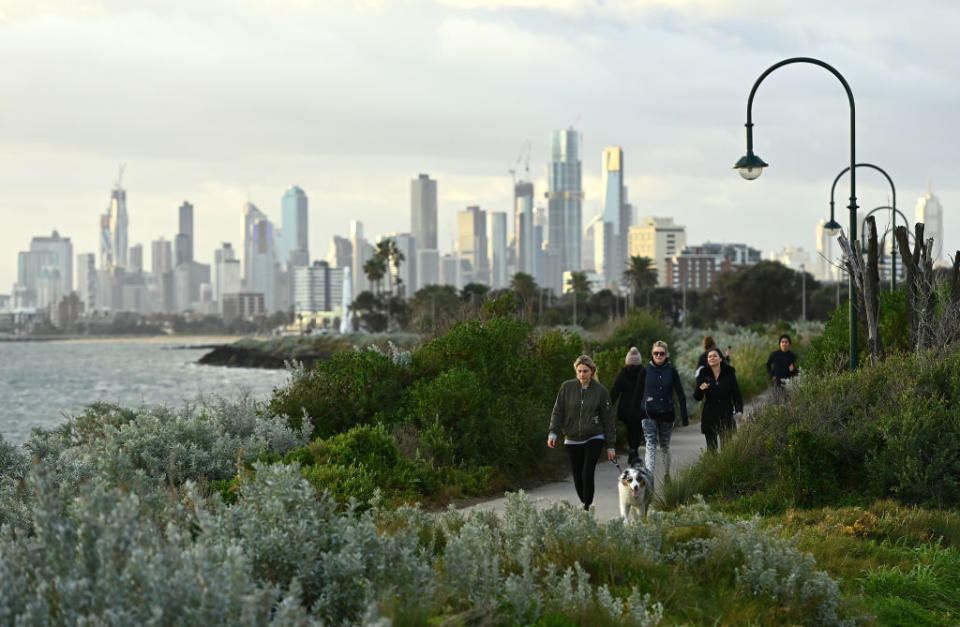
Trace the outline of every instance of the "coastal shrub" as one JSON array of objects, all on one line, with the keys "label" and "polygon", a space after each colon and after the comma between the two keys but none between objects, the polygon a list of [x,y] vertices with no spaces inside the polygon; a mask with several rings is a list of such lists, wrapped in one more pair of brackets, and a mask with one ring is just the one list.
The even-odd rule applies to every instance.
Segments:
[{"label": "coastal shrub", "polygon": [[113,487],[141,481],[158,484],[180,484],[188,480],[227,480],[234,475],[237,462],[250,462],[263,453],[281,455],[307,442],[304,434],[292,431],[284,422],[262,415],[262,405],[250,399],[231,401],[218,399],[202,407],[187,404],[176,409],[159,406],[127,410],[104,404],[91,405],[80,415],[49,431],[35,430],[24,446],[40,466],[73,483],[95,478]]},{"label": "coastal shrub", "polygon": [[423,463],[403,458],[394,440],[382,425],[372,426],[359,426],[325,440],[317,439],[299,452],[292,452],[286,457],[300,460],[304,476],[318,491],[327,490],[336,501],[346,504],[351,498],[363,504],[372,499],[376,491],[380,490],[389,502],[414,499],[418,496],[429,494],[437,489],[436,471]]},{"label": "coastal shrub", "polygon": [[293,378],[287,387],[276,389],[269,403],[269,412],[274,415],[285,416],[292,429],[300,430],[305,415],[309,417],[312,424],[311,438],[328,437],[361,424],[374,424],[376,416],[388,420],[402,397],[402,392],[410,379],[406,369],[379,350],[366,349],[337,353],[330,360],[319,363],[313,370],[294,370]]},{"label": "coastal shrub", "polygon": [[147,504],[156,501],[118,488],[106,489],[96,481],[81,485],[76,498],[64,501],[52,478],[34,474],[27,479],[38,498],[30,517],[30,534],[4,527],[0,532],[0,616],[4,622],[24,624],[150,624],[301,623],[308,617],[293,586],[285,596],[276,586],[259,584],[242,544],[226,536],[211,538],[202,534],[197,538],[189,525],[165,524],[162,513]]}]

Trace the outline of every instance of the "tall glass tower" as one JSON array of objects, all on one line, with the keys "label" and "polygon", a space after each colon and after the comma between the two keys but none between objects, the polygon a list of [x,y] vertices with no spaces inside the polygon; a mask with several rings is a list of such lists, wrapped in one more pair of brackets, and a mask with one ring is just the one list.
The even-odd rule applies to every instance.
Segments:
[{"label": "tall glass tower", "polygon": [[548,202],[547,213],[548,233],[547,249],[557,252],[561,271],[579,271],[581,267],[581,222],[583,194],[581,180],[581,163],[579,155],[582,136],[572,128],[566,130],[554,131],[551,135],[551,156],[548,165],[548,188],[546,195]]},{"label": "tall glass tower", "polygon": [[111,193],[109,216],[109,227],[113,260],[114,265],[126,268],[128,260],[128,219],[125,190],[118,183]]},{"label": "tall glass tower", "polygon": [[282,264],[288,264],[290,260],[290,252],[298,251],[294,258],[294,266],[309,266],[308,227],[308,198],[304,191],[297,186],[293,186],[286,190],[282,198],[282,213],[281,234],[277,248],[277,261]]},{"label": "tall glass tower", "polygon": [[618,282],[626,264],[625,252],[627,245],[627,235],[630,224],[629,206],[626,201],[624,184],[623,153],[621,147],[606,147],[603,152],[602,167],[603,221],[611,225],[610,237],[603,238],[605,249],[602,256],[607,262],[602,270],[598,268],[606,277],[608,284]]},{"label": "tall glass tower", "polygon": [[411,231],[415,239],[417,248],[422,249],[432,250],[437,248],[437,225],[438,221],[437,188],[437,181],[432,179],[426,174],[419,174],[418,178],[411,181]]}]

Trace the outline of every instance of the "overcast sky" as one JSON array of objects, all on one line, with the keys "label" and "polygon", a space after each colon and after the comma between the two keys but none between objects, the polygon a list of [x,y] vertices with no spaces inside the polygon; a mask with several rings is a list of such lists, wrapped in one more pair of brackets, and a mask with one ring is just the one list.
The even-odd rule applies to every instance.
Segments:
[{"label": "overcast sky", "polygon": [[[832,64],[847,78],[857,103],[857,161],[881,165],[896,183],[898,207],[912,220],[916,201],[930,183],[945,208],[946,250],[960,248],[960,53],[960,4],[950,0],[901,2],[658,1],[392,0],[353,2],[330,0],[84,0],[0,0],[0,286],[5,294],[16,279],[17,251],[28,249],[31,237],[57,231],[73,240],[75,253],[97,252],[97,230],[120,164],[127,164],[122,183],[127,191],[131,244],[142,242],[149,267],[149,241],[177,232],[177,207],[186,199],[196,206],[196,255],[207,264],[222,240],[242,249],[242,207],[249,199],[278,224],[283,190],[297,184],[309,194],[311,258],[325,258],[332,234],[347,235],[349,219],[363,219],[368,236],[410,230],[410,180],[423,172],[438,180],[441,249],[451,248],[456,211],[474,203],[489,211],[511,211],[511,175],[523,143],[530,141],[530,173],[542,200],[550,131],[573,126],[583,135],[584,223],[599,211],[601,153],[608,144],[623,147],[629,197],[640,216],[670,216],[687,227],[688,242],[744,241],[767,252],[793,243],[814,251],[816,222],[827,215],[831,181],[849,162],[849,107],[841,84],[815,65],[784,66],[763,82],[754,101],[755,150],[770,166],[758,181],[744,182],[730,166],[745,152],[743,127],[749,89],[765,68],[787,57],[812,56]],[[867,208],[890,204],[889,185],[876,172],[860,168],[857,177],[858,204]],[[849,185],[845,180],[837,186],[838,219],[846,226]]]}]

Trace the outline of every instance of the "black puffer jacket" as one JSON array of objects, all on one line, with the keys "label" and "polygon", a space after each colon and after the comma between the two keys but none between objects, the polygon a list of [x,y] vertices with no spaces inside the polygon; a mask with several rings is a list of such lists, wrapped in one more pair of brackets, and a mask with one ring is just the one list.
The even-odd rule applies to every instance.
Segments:
[{"label": "black puffer jacket", "polygon": [[625,366],[618,374],[610,393],[611,402],[615,404],[619,401],[617,408],[617,416],[621,421],[626,422],[633,418],[639,418],[634,402],[638,379],[644,366],[637,364]]},{"label": "black puffer jacket", "polygon": [[[730,419],[734,411],[743,412],[743,402],[735,372],[735,368],[721,362],[719,377],[715,378],[711,368],[707,367],[700,370],[696,379],[693,397],[697,400],[704,400],[701,418],[701,431],[709,428],[713,429],[722,422]],[[706,390],[701,390],[700,385],[705,382],[710,384]]]}]

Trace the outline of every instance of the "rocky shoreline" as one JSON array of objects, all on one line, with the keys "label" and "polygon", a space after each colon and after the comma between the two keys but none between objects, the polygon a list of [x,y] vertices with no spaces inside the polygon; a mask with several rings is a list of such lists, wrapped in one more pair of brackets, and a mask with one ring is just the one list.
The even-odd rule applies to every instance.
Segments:
[{"label": "rocky shoreline", "polygon": [[333,355],[332,351],[315,350],[302,352],[298,351],[291,354],[278,354],[259,349],[233,345],[213,346],[211,351],[203,356],[198,360],[199,364],[232,367],[274,369],[283,369],[287,362],[299,362],[309,369],[317,362],[329,359]]}]

